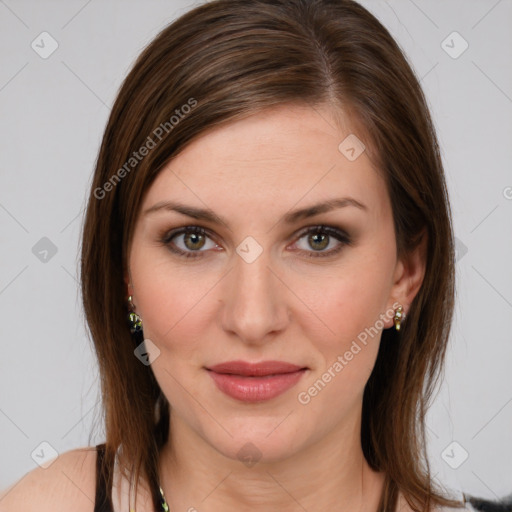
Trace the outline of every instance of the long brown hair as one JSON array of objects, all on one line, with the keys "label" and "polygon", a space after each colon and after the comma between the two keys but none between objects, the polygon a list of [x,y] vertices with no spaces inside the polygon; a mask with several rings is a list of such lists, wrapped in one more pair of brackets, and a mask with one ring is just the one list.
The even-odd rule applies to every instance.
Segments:
[{"label": "long brown hair", "polygon": [[[130,474],[136,490],[140,481],[146,481],[151,489],[158,489],[158,453],[167,440],[170,408],[150,368],[133,356],[134,347],[143,339],[131,336],[126,320],[127,308],[124,278],[131,239],[143,196],[162,168],[188,144],[209,129],[285,103],[315,106],[327,105],[335,115],[343,114],[359,127],[369,155],[385,178],[392,205],[399,257],[417,246],[423,231],[428,237],[425,278],[399,334],[392,328],[383,331],[378,357],[364,393],[361,438],[363,453],[372,468],[385,472],[387,479],[379,510],[394,510],[399,490],[416,511],[429,511],[433,505],[456,505],[433,486],[426,455],[425,414],[442,369],[454,303],[454,250],[450,209],[438,143],[423,92],[402,51],[382,24],[362,6],[351,0],[214,0],[190,10],[159,33],[138,58],[119,91],[104,134],[96,165],[83,231],[81,270],[83,306],[99,362],[106,440],[106,461],[112,460],[121,445],[120,463],[124,474]],[[158,507],[158,494],[153,492],[154,505]]]}]

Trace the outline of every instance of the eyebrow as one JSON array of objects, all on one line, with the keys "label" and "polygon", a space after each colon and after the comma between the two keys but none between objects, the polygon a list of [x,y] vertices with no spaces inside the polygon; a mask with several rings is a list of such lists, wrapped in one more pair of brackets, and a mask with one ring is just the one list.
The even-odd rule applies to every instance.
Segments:
[{"label": "eyebrow", "polygon": [[[335,198],[300,209],[289,212],[284,215],[282,219],[286,224],[293,224],[303,219],[315,216],[322,213],[349,206],[355,207],[364,211],[368,211],[368,208],[362,203],[353,198],[347,197]],[[142,214],[146,215],[160,211],[175,211],[184,215],[200,220],[221,224],[228,227],[228,222],[210,209],[200,208],[194,207],[171,201],[162,201],[145,210]]]}]

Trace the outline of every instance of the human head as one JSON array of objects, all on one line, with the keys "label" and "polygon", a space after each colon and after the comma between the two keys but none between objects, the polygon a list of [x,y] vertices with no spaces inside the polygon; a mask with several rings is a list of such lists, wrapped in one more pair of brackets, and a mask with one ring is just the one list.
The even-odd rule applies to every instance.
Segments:
[{"label": "human head", "polygon": [[[107,446],[111,451],[122,442],[126,461],[141,467],[151,482],[156,476],[156,452],[167,436],[168,407],[149,366],[143,366],[133,355],[134,344],[126,325],[126,270],[132,237],[144,195],[167,163],[208,130],[287,103],[318,108],[328,106],[341,126],[347,118],[366,147],[365,151],[385,180],[392,207],[398,257],[415,249],[422,240],[426,241],[426,268],[423,284],[411,305],[400,335],[390,329],[383,332],[377,361],[364,393],[361,442],[370,466],[387,472],[392,480],[419,502],[430,492],[417,450],[423,446],[423,420],[429,398],[442,364],[453,306],[453,246],[447,194],[436,136],[421,88],[394,39],[371,14],[355,2],[342,0],[254,0],[223,0],[207,3],[190,11],[163,30],[142,53],[120,89],[104,135],[95,171],[83,234],[81,279],[85,312],[99,360],[106,421]],[[154,428],[155,409],[160,420]]]}]

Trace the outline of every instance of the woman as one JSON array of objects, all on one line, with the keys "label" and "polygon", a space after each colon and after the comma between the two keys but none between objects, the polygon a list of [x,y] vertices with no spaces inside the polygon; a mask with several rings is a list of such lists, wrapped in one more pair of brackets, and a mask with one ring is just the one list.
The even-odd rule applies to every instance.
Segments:
[{"label": "woman", "polygon": [[53,510],[72,501],[75,510],[161,510],[215,511],[248,510],[430,511],[464,506],[434,486],[425,454],[425,413],[443,364],[454,302],[454,253],[449,205],[437,140],[421,88],[400,49],[385,28],[364,7],[347,0],[215,0],[191,10],[162,31],[141,54],[119,92],[102,141],[84,225],[81,275],[84,307],[100,366],[106,430],[106,444],[63,455],[49,469],[27,480],[2,501],[13,507],[24,499],[25,510]]}]

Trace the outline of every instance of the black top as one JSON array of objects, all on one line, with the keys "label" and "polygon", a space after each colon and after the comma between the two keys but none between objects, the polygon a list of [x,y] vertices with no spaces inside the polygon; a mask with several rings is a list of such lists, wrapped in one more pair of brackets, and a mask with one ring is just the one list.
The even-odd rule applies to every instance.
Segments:
[{"label": "black top", "polygon": [[[105,455],[105,443],[96,445],[97,454],[96,469],[96,490],[95,497],[94,512],[114,512],[112,497],[113,469],[114,461],[109,461]],[[168,511],[169,509],[159,487],[153,490],[152,497],[157,510],[164,511]]]},{"label": "black top", "polygon": [[[105,443],[96,446],[97,451],[96,472],[96,488],[94,512],[113,512],[113,505],[110,492],[107,492],[107,479],[105,473],[102,469],[104,463]],[[108,470],[108,474],[111,474],[112,468],[104,468]]]}]

